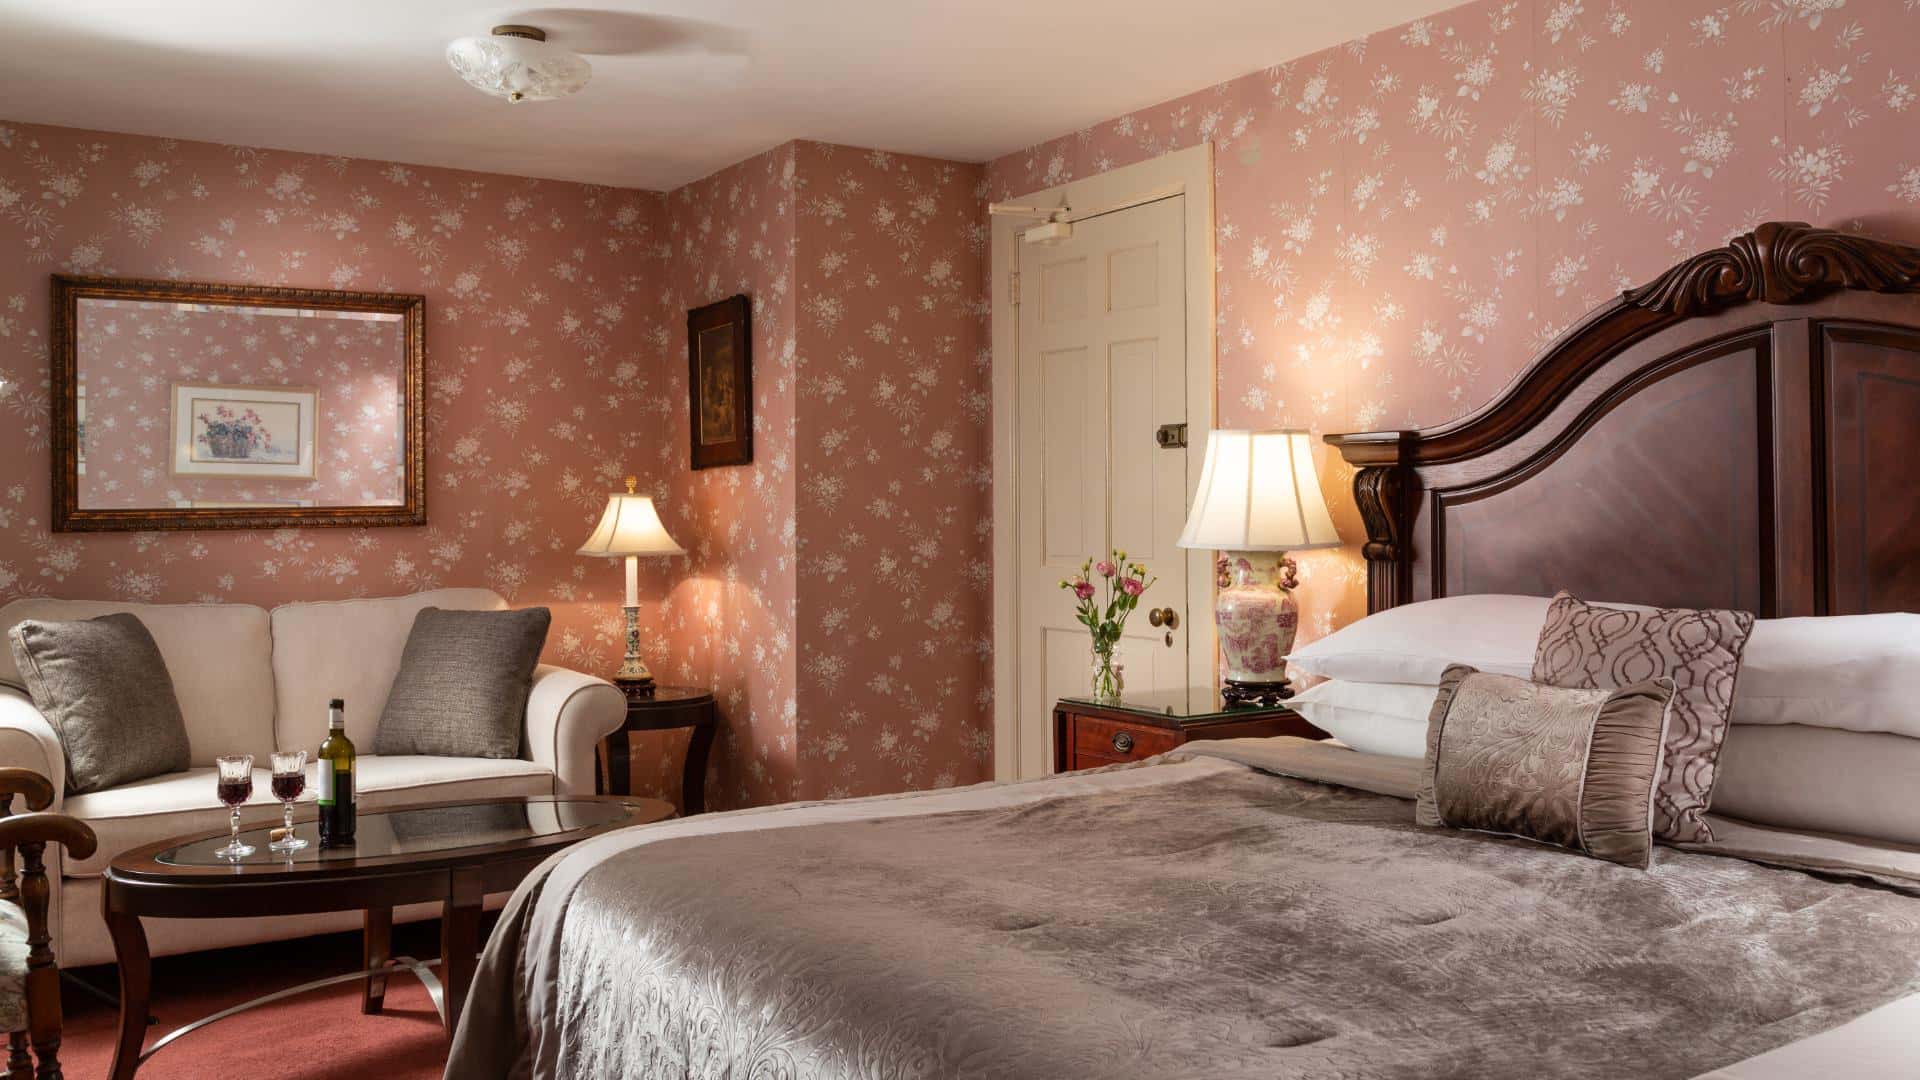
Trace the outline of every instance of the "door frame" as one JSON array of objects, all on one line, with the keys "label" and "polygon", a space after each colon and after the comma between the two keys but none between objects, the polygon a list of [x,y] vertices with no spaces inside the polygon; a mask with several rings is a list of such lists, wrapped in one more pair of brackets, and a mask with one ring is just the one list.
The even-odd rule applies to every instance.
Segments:
[{"label": "door frame", "polygon": [[[1032,717],[1022,725],[1018,703],[1017,486],[1019,476],[1017,407],[1018,311],[1011,298],[1021,232],[1037,223],[1035,219],[995,216],[991,230],[992,451],[994,738],[994,778],[1002,781],[1047,775],[1053,764],[1051,715]],[[1217,417],[1213,144],[1209,141],[1153,159],[1020,196],[1012,201],[1028,205],[1068,207],[1062,221],[1082,219],[1177,195],[1184,196],[1184,259],[1189,453],[1186,472],[1188,506],[1198,489],[1206,439]],[[1187,623],[1189,681],[1200,686],[1213,681],[1217,671],[1216,635],[1213,622],[1214,554],[1204,549],[1188,551]]]}]

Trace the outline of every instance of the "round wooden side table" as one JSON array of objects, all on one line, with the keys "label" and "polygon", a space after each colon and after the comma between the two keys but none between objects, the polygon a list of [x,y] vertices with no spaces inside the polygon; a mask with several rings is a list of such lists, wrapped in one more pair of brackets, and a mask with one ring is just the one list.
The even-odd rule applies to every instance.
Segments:
[{"label": "round wooden side table", "polygon": [[620,796],[631,794],[630,733],[637,731],[655,731],[691,728],[683,775],[682,814],[690,816],[704,811],[704,783],[718,719],[716,696],[704,687],[655,686],[648,692],[628,691],[626,724],[606,738],[602,794]]}]

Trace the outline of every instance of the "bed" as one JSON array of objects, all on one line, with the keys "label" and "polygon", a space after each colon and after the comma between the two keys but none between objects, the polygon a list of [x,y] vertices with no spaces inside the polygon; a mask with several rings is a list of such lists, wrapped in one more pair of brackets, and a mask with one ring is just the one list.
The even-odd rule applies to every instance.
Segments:
[{"label": "bed", "polygon": [[[1714,845],[1661,849],[1652,870],[1633,870],[1518,840],[1413,824],[1417,763],[1292,739],[1197,743],[1147,762],[1023,783],[707,815],[595,839],[549,862],[517,892],[488,946],[450,1056],[449,1077],[1476,1077],[1708,1077],[1729,1080],[1913,1075],[1920,1027],[1920,848],[1719,821]],[[1489,406],[1441,429],[1328,437],[1351,464],[1368,537],[1370,611],[1459,594],[1583,592],[1633,604],[1740,608],[1768,618],[1920,609],[1920,509],[1909,480],[1920,436],[1920,250],[1788,223],[1768,223],[1625,294],[1564,333]]]}]

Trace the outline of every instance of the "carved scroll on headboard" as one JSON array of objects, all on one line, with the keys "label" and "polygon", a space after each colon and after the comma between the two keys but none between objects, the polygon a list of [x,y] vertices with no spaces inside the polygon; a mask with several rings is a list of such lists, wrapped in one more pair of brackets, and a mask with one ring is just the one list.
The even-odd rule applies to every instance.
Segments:
[{"label": "carved scroll on headboard", "polygon": [[1700,253],[1591,313],[1536,357],[1493,402],[1466,417],[1431,429],[1327,436],[1349,462],[1360,467],[1353,487],[1368,533],[1369,611],[1442,595],[1494,592],[1545,594],[1564,587],[1595,599],[1694,606],[1734,606],[1767,616],[1920,609],[1920,501],[1914,481],[1920,445],[1920,249],[1793,223],[1767,223],[1719,248]]}]

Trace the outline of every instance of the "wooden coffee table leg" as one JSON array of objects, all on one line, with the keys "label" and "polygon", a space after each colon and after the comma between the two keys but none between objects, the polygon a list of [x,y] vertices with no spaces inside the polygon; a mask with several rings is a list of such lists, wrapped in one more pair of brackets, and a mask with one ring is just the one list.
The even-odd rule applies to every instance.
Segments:
[{"label": "wooden coffee table leg", "polygon": [[[364,913],[363,934],[363,969],[385,968],[391,960],[392,919],[393,913],[390,907],[368,908]],[[363,987],[362,1013],[366,1015],[375,1015],[382,1012],[388,976],[384,973],[366,975]]]},{"label": "wooden coffee table leg", "polygon": [[446,1028],[450,1038],[456,1029],[474,974],[481,945],[479,932],[484,898],[483,878],[478,868],[465,868],[452,871],[448,896],[443,905],[441,944],[442,976],[446,999]]},{"label": "wooden coffee table leg", "polygon": [[139,917],[111,909],[111,886],[103,894],[104,917],[115,950],[119,993],[119,1019],[118,1034],[110,1074],[111,1080],[132,1080],[139,1065],[147,1031],[151,988],[151,961],[148,942]]}]

